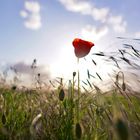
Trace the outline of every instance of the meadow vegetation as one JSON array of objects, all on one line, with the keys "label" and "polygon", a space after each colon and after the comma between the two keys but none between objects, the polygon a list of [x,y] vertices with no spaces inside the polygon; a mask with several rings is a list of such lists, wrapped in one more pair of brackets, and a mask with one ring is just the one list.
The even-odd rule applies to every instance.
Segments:
[{"label": "meadow vegetation", "polygon": [[[120,70],[116,74],[114,78],[114,86],[109,91],[105,92],[102,91],[101,88],[96,85],[89,80],[92,76],[88,70],[87,73],[87,81],[83,81],[84,85],[79,84],[79,88],[74,81],[81,78],[77,78],[78,73],[73,71],[72,80],[68,80],[68,85],[64,86],[63,80],[61,77],[56,86],[51,80],[49,86],[45,89],[42,88],[39,80],[40,74],[36,74],[38,78],[37,82],[39,86],[32,88],[19,88],[16,84],[8,86],[0,85],[0,140],[58,140],[140,140],[140,93],[133,90],[133,87],[127,87],[127,83],[125,81],[124,73]],[[126,57],[127,49],[125,50],[119,50],[118,52],[121,56],[108,56],[103,52],[92,54],[101,57],[106,57],[115,64],[118,69],[120,68],[118,58],[134,68],[135,70],[137,65],[133,63]],[[132,54],[139,59],[140,57],[139,51],[129,44],[124,44],[125,47],[131,49]],[[31,67],[34,71],[36,67],[35,65],[36,61],[35,59]],[[103,79],[97,72],[96,74],[101,81]],[[92,92],[88,90],[87,85],[89,88],[93,88]],[[93,61],[95,66],[97,63]],[[50,84],[53,88],[49,88]],[[120,84],[119,80],[123,81]]]}]

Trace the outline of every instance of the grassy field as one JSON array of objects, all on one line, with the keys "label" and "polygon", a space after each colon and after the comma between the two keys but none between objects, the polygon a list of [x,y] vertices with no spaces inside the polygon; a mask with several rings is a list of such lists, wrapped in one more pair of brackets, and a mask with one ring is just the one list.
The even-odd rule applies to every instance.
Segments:
[{"label": "grassy field", "polygon": [[78,99],[77,89],[73,91],[73,87],[69,86],[68,90],[64,90],[62,86],[60,85],[57,90],[44,91],[38,90],[19,90],[15,88],[1,88],[0,91],[0,139],[2,140],[11,139],[11,140],[15,139],[19,140],[30,139],[63,140],[122,140],[136,140],[140,139],[140,101],[139,97],[129,93],[129,94],[124,91],[120,89],[115,89],[105,94],[100,92],[101,91],[96,91],[96,94],[81,93]]},{"label": "grassy field", "polygon": [[[128,65],[124,70],[128,70],[129,67],[132,71],[132,75],[137,76],[134,78],[128,78],[129,82],[133,80],[137,81],[137,88],[139,84],[139,78],[137,74],[140,67],[138,62],[139,62],[140,55],[139,51],[135,49],[132,45],[127,44],[123,44],[125,48],[114,53],[114,52],[109,53],[109,55],[103,52],[96,53],[92,54],[94,55],[105,58],[105,61],[112,62],[114,66],[118,69],[113,78],[113,74],[110,79],[114,78],[113,83],[114,86],[108,92],[104,92],[91,81],[90,77],[95,78],[94,76],[90,74],[89,70],[87,68],[87,77],[86,81],[80,81],[79,70],[77,72],[73,72],[72,80],[69,81],[67,86],[63,86],[63,79],[61,78],[57,85],[51,81],[49,81],[53,88],[42,89],[40,77],[41,73],[35,73],[36,67],[36,58],[31,66],[35,79],[34,83],[39,85],[29,89],[25,87],[21,89],[21,88],[16,85],[18,80],[15,81],[15,86],[5,86],[6,77],[8,77],[6,73],[2,81],[4,82],[0,84],[0,140],[69,140],[140,140],[140,92],[134,92],[135,88],[133,85],[129,86],[122,70],[121,66]],[[96,72],[96,77],[102,81],[102,77]],[[97,63],[92,59],[93,64],[96,68]],[[90,92],[87,88],[88,85],[89,89],[95,89]],[[14,74],[18,74],[16,70],[14,69]],[[80,83],[85,84],[86,88]],[[120,62],[123,62],[123,65],[120,65]],[[75,84],[75,79],[77,81]]]}]

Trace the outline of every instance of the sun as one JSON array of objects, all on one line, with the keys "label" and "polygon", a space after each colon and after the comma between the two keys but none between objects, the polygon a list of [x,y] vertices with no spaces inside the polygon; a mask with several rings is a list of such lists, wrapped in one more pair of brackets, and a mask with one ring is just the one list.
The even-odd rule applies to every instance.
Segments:
[{"label": "sun", "polygon": [[89,64],[84,61],[82,57],[82,60],[81,58],[78,65],[77,60],[77,58],[74,53],[74,49],[71,44],[71,46],[67,46],[67,48],[62,48],[60,52],[59,51],[59,56],[54,63],[52,63],[50,67],[51,71],[51,74],[53,78],[57,77],[61,77],[65,79],[72,79],[72,76],[73,72],[77,72],[79,68],[80,72],[80,77],[83,78],[86,76],[85,71],[86,67],[87,69]]},{"label": "sun", "polygon": [[[59,56],[57,57],[55,62],[51,64],[50,68],[51,70],[51,74],[53,78],[57,77],[61,77],[67,80],[70,79],[72,79],[72,72],[77,72],[78,68],[80,72],[80,79],[83,80],[87,79],[88,78],[87,74],[87,70],[89,70],[91,74],[95,76],[96,78],[96,72],[101,75],[102,78],[103,76],[103,79],[106,79],[108,75],[112,70],[110,66],[104,62],[104,61],[97,57],[93,57],[92,52],[96,52],[96,48],[93,47],[92,50],[89,55],[84,58],[81,58],[79,62],[79,64],[77,64],[77,58],[74,53],[74,49],[71,44],[68,46],[67,44],[67,47],[61,49],[59,53]],[[97,65],[96,65],[92,62],[92,58],[95,62],[96,60]],[[98,77],[97,80],[99,80]]]},{"label": "sun", "polygon": [[62,77],[66,79],[70,79],[72,77],[72,73],[75,71],[76,71],[77,64],[76,63],[76,57],[74,55],[72,46],[68,46],[64,48],[61,48],[60,52],[59,50],[59,56],[57,57],[55,62],[51,64],[50,68],[51,67],[52,78],[53,77]]}]

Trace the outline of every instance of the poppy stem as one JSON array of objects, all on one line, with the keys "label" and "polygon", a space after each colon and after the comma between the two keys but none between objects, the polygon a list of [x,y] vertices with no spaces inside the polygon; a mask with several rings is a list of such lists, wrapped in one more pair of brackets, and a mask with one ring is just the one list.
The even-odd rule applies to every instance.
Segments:
[{"label": "poppy stem", "polygon": [[79,106],[80,92],[80,79],[79,66],[79,58],[77,59],[78,71],[78,94],[77,107],[77,122],[79,122]]}]

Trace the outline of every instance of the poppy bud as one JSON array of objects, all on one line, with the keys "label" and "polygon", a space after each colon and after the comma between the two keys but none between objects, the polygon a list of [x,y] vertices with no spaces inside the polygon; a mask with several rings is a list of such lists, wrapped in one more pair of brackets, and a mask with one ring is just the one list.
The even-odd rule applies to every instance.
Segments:
[{"label": "poppy bud", "polygon": [[75,129],[76,133],[76,136],[79,140],[81,138],[82,134],[82,129],[80,123],[76,123],[76,129],[75,127],[76,131]]},{"label": "poppy bud", "polygon": [[126,90],[126,86],[124,82],[123,81],[122,88],[124,92]]},{"label": "poppy bud", "polygon": [[76,72],[73,72],[73,77],[77,76],[76,75]]},{"label": "poppy bud", "polygon": [[124,122],[125,121],[123,121],[120,119],[118,119],[116,123],[116,129],[120,140],[128,140],[129,138],[129,134],[127,126]]},{"label": "poppy bud", "polygon": [[62,101],[64,100],[65,94],[63,89],[61,89],[59,93],[59,100]]},{"label": "poppy bud", "polygon": [[6,122],[6,118],[4,112],[2,115],[2,120],[3,126]]}]

